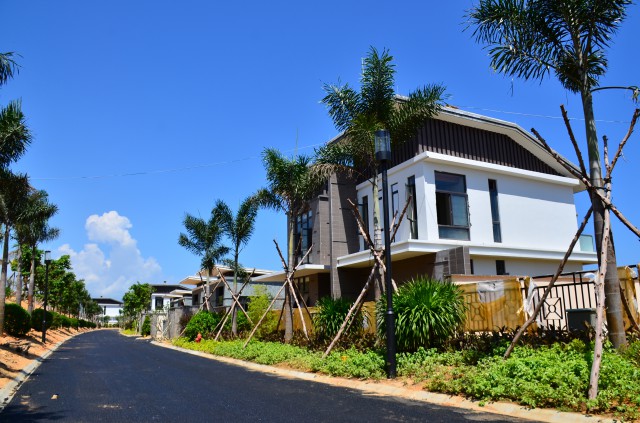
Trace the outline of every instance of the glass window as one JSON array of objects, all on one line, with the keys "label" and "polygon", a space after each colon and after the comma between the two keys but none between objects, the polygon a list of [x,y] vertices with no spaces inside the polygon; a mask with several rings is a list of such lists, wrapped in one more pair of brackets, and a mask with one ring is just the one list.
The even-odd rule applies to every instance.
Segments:
[{"label": "glass window", "polygon": [[468,204],[468,198],[466,192],[466,181],[464,175],[459,175],[442,172],[435,172],[436,190],[436,207],[440,238],[454,239],[459,240],[469,240],[469,228],[470,226]]},{"label": "glass window", "polygon": [[163,305],[164,301],[162,297],[156,297],[155,300],[155,309],[162,309],[164,304]]},{"label": "glass window", "polygon": [[[310,210],[301,214],[296,217],[295,236],[295,247],[297,250],[297,259],[300,260],[311,246],[312,244],[312,232],[313,226],[312,211]],[[311,256],[309,254],[306,259],[306,263],[310,263]]]},{"label": "glass window", "polygon": [[508,275],[508,273],[506,271],[506,265],[504,260],[496,260],[496,274],[499,275]]},{"label": "glass window", "polygon": [[406,196],[408,201],[409,199],[411,203],[407,210],[407,216],[410,226],[410,239],[418,239],[418,229],[416,191],[415,176],[411,176],[407,179],[406,192]]},{"label": "glass window", "polygon": [[[364,226],[364,230],[368,233],[369,229],[369,211],[368,196],[364,195],[362,198],[360,205],[360,212],[363,222]],[[365,250],[368,248],[366,240],[361,236],[359,230],[358,233],[362,241],[361,244],[361,249]]]},{"label": "glass window", "polygon": [[491,208],[493,230],[493,234],[494,242],[498,243],[502,243],[501,235],[500,218],[499,214],[498,201],[498,197],[497,184],[496,180],[489,179],[489,189]]},{"label": "glass window", "polygon": [[393,219],[394,216],[398,213],[399,213],[398,206],[399,208],[399,199],[398,184],[396,183],[391,185],[391,214],[390,218]]}]

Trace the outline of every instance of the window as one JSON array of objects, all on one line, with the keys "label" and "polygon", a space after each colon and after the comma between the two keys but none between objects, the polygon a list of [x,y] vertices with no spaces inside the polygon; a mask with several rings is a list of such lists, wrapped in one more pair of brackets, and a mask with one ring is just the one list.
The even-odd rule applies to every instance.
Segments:
[{"label": "window", "polygon": [[391,185],[391,214],[390,218],[393,219],[393,218],[399,211],[398,212],[399,203],[399,199],[398,184],[396,183]]},{"label": "window", "polygon": [[[361,202],[359,206],[360,208],[360,212],[364,226],[364,229],[368,234],[369,230],[369,211],[368,196],[364,195],[362,198]],[[362,240],[361,247],[364,250],[368,248],[366,240],[361,236],[358,230],[358,234]]]},{"label": "window", "polygon": [[[297,251],[297,257],[299,261],[311,246],[312,242],[312,232],[313,226],[312,211],[310,210],[301,214],[296,217],[295,236],[295,248],[299,248]],[[310,255],[308,255],[306,259],[306,263],[310,263]]]},{"label": "window", "polygon": [[508,275],[508,273],[506,271],[506,265],[504,260],[496,260],[496,274],[499,275]]},{"label": "window", "polygon": [[474,275],[474,264],[473,259],[470,259],[470,274]]},{"label": "window", "polygon": [[408,208],[407,214],[407,218],[409,222],[410,228],[410,239],[418,239],[418,229],[416,191],[415,180],[415,176],[410,176],[407,180],[406,191],[406,196],[408,201],[410,199],[411,203]]},{"label": "window", "polygon": [[155,310],[162,309],[164,305],[164,301],[163,297],[155,297]]},{"label": "window", "polygon": [[469,229],[470,226],[465,176],[441,172],[435,172],[436,192],[436,201],[437,217],[439,228],[439,237],[448,239],[465,240],[470,240]]},{"label": "window", "polygon": [[497,184],[496,180],[489,179],[489,192],[490,196],[491,210],[493,229],[493,234],[494,242],[498,243],[502,243],[501,235],[500,220],[498,204],[498,197]]}]

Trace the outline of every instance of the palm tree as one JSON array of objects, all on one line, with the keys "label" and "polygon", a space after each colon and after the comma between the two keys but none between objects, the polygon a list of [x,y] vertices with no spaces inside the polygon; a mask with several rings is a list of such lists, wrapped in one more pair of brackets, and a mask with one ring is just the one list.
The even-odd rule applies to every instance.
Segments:
[{"label": "palm tree", "polygon": [[35,287],[36,266],[38,257],[37,250],[37,246],[42,243],[54,240],[59,236],[60,230],[49,225],[49,221],[58,211],[58,207],[54,204],[50,203],[48,199],[48,193],[42,189],[38,191],[33,191],[28,197],[22,217],[16,226],[16,235],[20,244],[26,245],[31,251],[30,258],[30,263],[28,291],[27,298],[29,313],[33,311],[34,306],[33,302]]},{"label": "palm tree", "polygon": [[[605,74],[607,67],[605,50],[615,33],[626,16],[626,7],[633,3],[629,0],[598,1],[594,0],[480,0],[479,4],[470,11],[468,16],[477,42],[487,45],[493,68],[509,76],[541,80],[553,73],[566,90],[581,95],[587,140],[591,183],[598,189],[603,188],[600,154],[593,108],[592,92],[598,87],[600,77]],[[605,300],[609,338],[616,348],[626,345],[626,341],[613,243],[609,241],[609,249],[607,253],[607,273],[605,279]],[[597,196],[592,195],[596,243],[599,259],[604,227],[604,206]]]},{"label": "palm tree", "polygon": [[[225,233],[231,242],[233,253],[233,263],[232,265],[234,274],[233,285],[234,294],[237,294],[238,290],[237,283],[239,267],[239,254],[243,247],[247,244],[253,233],[255,228],[255,221],[257,216],[258,208],[255,198],[251,196],[247,198],[241,203],[236,215],[234,216],[229,207],[222,201],[218,201],[215,207],[222,217],[222,226]],[[237,334],[237,309],[234,302],[232,306],[233,311],[232,316],[232,332],[235,337]]]},{"label": "palm tree", "polygon": [[28,179],[26,175],[14,174],[5,169],[0,171],[0,223],[3,229],[3,243],[2,262],[0,274],[0,334],[2,334],[4,327],[4,313],[6,297],[6,290],[9,249],[11,230],[15,224],[19,221],[20,217],[24,210],[24,205],[30,189]]},{"label": "palm tree", "polygon": [[[344,136],[340,142],[330,143],[316,151],[318,162],[327,174],[344,171],[350,174],[357,173],[370,175],[374,198],[379,198],[377,181],[378,173],[378,163],[375,158],[374,143],[374,134],[377,129],[388,129],[392,142],[397,145],[405,142],[415,135],[418,128],[428,119],[436,115],[442,106],[445,88],[439,85],[427,85],[410,93],[407,98],[398,97],[394,92],[394,84],[395,66],[392,62],[393,58],[385,48],[381,54],[372,46],[364,62],[360,92],[356,91],[347,84],[343,85],[325,84],[323,88],[326,94],[322,101],[326,106],[337,130],[344,131]],[[380,211],[378,200],[373,202],[373,212],[374,240],[376,248],[381,248]],[[380,292],[376,284],[376,299]]]},{"label": "palm tree", "polygon": [[7,80],[13,77],[14,73],[18,72],[19,67],[13,58],[14,54],[13,52],[8,52],[4,53],[0,53],[0,86],[6,84]]},{"label": "palm tree", "polygon": [[222,217],[218,210],[214,207],[208,221],[188,214],[186,214],[183,223],[187,233],[180,233],[178,243],[189,251],[201,257],[201,268],[207,269],[207,282],[205,286],[205,307],[210,311],[210,280],[211,274],[216,263],[220,261],[224,255],[228,254],[229,248],[221,244],[221,240],[223,235]]},{"label": "palm tree", "polygon": [[[317,173],[310,157],[302,155],[289,159],[283,156],[277,149],[268,148],[263,151],[262,158],[266,171],[267,187],[258,191],[255,197],[259,205],[286,213],[287,220],[287,245],[288,249],[287,260],[287,267],[290,271],[295,266],[294,233],[296,217],[307,209],[309,201],[327,181],[322,175]],[[285,289],[284,315],[285,329],[285,342],[289,342],[293,336],[293,328],[292,301],[289,290]]]},{"label": "palm tree", "polygon": [[12,162],[18,160],[25,152],[32,139],[31,133],[26,125],[25,117],[21,109],[21,102],[16,99],[0,110],[0,167],[5,168]]}]

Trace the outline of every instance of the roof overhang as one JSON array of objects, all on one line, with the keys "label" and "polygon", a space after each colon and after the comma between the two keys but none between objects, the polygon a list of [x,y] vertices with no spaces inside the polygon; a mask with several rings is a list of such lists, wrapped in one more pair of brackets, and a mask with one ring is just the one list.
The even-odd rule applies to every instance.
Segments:
[{"label": "roof overhang", "polygon": [[[468,246],[470,256],[498,257],[543,260],[562,260],[566,251],[554,250],[537,250],[525,248],[500,246],[475,245],[469,242],[465,243],[440,241],[436,243],[419,240],[408,240],[391,244],[392,261],[397,261],[424,255],[434,254],[440,251],[462,246]],[[361,268],[373,266],[374,260],[369,250],[343,256],[337,258],[337,268]],[[590,264],[597,263],[597,255],[593,252],[574,251],[569,258],[568,262],[578,262],[584,264]]]},{"label": "roof overhang", "polygon": [[[313,274],[326,273],[330,273],[330,266],[326,265],[314,264],[305,264],[298,267],[295,272],[294,277],[301,277],[308,276]],[[255,282],[284,282],[287,274],[283,271],[278,272],[273,272],[269,274],[257,277],[252,280]]]}]

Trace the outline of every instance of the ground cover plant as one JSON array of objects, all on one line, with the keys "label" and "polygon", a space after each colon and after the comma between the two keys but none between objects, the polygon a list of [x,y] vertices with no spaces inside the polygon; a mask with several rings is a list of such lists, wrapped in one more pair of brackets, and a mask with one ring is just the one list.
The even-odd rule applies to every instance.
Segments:
[{"label": "ground cover plant", "polygon": [[[535,334],[529,335],[523,344],[515,348],[511,357],[506,360],[502,358],[513,332],[497,331],[491,334],[463,335],[442,344],[438,349],[419,347],[416,352],[398,353],[398,376],[408,383],[416,383],[431,391],[464,396],[482,401],[511,401],[530,407],[544,407],[594,413],[612,413],[626,419],[640,419],[640,340],[632,338],[629,349],[620,353],[608,344],[603,356],[599,395],[595,401],[586,400],[593,345],[588,334],[549,334],[542,331],[537,335],[543,340],[538,342]],[[277,342],[252,341],[243,349],[243,340],[225,341],[202,340],[199,344],[180,337],[174,345],[218,355],[269,365],[283,366],[305,371],[343,377],[363,379],[381,379],[385,377],[385,350],[367,347],[361,350],[351,347],[335,349],[325,360],[321,359],[322,349],[312,342],[305,346],[301,340],[294,339],[296,345]]]}]

